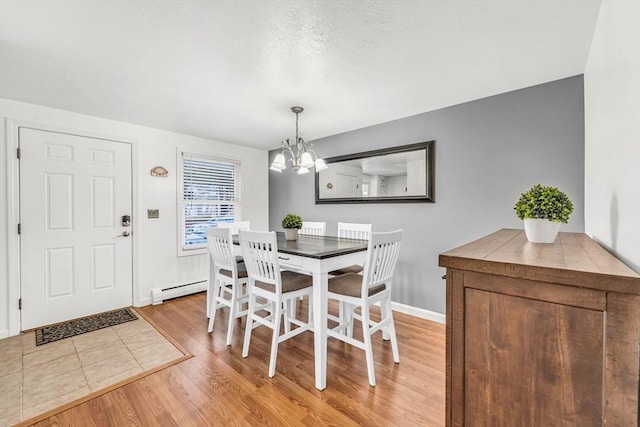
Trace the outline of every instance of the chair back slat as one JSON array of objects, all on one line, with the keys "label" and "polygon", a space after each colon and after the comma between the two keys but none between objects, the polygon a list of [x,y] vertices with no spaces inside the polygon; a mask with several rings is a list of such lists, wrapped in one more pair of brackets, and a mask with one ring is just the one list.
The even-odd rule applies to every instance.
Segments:
[{"label": "chair back slat", "polygon": [[250,221],[238,221],[236,222],[221,222],[217,224],[218,229],[219,228],[224,228],[231,229],[231,234],[234,235],[238,234],[239,230],[250,230]]},{"label": "chair back slat", "polygon": [[343,238],[359,239],[364,240],[368,240],[370,234],[372,230],[372,224],[347,223],[339,222],[338,225],[338,237]]},{"label": "chair back slat", "polygon": [[387,232],[371,233],[370,236],[367,257],[363,274],[363,286],[362,295],[368,295],[368,288],[379,285],[384,283],[389,287],[398,259],[403,230],[396,230],[398,231]]},{"label": "chair back slat", "polygon": [[299,231],[300,234],[319,236],[324,236],[326,231],[326,222],[317,222],[303,221],[302,227]]},{"label": "chair back slat", "polygon": [[214,264],[215,268],[228,270],[233,272],[233,277],[237,277],[237,263],[232,248],[232,237],[230,229],[225,229],[209,227],[207,230],[207,244],[210,255]]},{"label": "chair back slat", "polygon": [[239,230],[239,239],[242,252],[248,275],[250,280],[256,280],[274,285],[276,293],[281,293],[281,278],[278,257],[276,232],[262,232],[243,230]]}]

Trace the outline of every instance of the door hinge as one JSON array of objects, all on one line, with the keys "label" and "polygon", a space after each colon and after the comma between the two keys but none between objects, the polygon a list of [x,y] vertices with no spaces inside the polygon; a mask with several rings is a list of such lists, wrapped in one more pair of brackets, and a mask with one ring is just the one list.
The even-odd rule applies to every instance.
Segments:
[{"label": "door hinge", "polygon": [[20,222],[17,226],[17,232],[19,236],[21,233],[21,225]]},{"label": "door hinge", "polygon": [[17,159],[21,159],[21,149],[19,148],[17,148]]},{"label": "door hinge", "polygon": [[22,301],[20,297],[18,304],[19,311],[20,310],[22,309]]}]

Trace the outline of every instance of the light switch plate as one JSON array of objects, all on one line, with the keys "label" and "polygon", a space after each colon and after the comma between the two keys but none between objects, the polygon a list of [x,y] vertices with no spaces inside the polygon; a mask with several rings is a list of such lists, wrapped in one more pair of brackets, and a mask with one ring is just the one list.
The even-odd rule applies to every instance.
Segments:
[{"label": "light switch plate", "polygon": [[148,218],[152,219],[156,219],[159,218],[159,209],[147,209],[147,214]]}]

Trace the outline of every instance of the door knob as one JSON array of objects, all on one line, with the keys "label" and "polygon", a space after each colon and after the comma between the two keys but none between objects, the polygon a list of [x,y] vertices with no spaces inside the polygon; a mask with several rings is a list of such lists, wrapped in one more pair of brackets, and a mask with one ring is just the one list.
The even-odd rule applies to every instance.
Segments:
[{"label": "door knob", "polygon": [[116,237],[126,237],[130,236],[130,233],[127,231],[123,231],[122,234],[115,236]]}]

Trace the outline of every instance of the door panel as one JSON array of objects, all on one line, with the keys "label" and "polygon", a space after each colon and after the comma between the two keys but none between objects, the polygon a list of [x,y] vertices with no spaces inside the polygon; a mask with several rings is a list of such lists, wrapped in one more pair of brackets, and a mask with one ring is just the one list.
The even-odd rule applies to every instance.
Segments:
[{"label": "door panel", "polygon": [[130,144],[73,135],[23,128],[19,129],[19,142],[21,151],[20,170],[21,271],[22,325],[23,330],[130,305],[132,301],[132,248],[131,239],[122,235],[123,231],[130,231],[130,227],[122,227],[120,219],[123,215],[131,215],[131,151]]},{"label": "door panel", "polygon": [[45,274],[46,298],[51,299],[58,297],[72,296],[74,292],[74,278],[73,273],[75,269],[74,261],[75,259],[73,247],[64,248],[46,249]]},{"label": "door panel", "polygon": [[92,216],[91,214],[92,221],[91,225],[93,229],[112,229],[114,222],[114,210],[115,206],[114,193],[114,179],[111,177],[92,177],[92,189],[91,198]]}]

